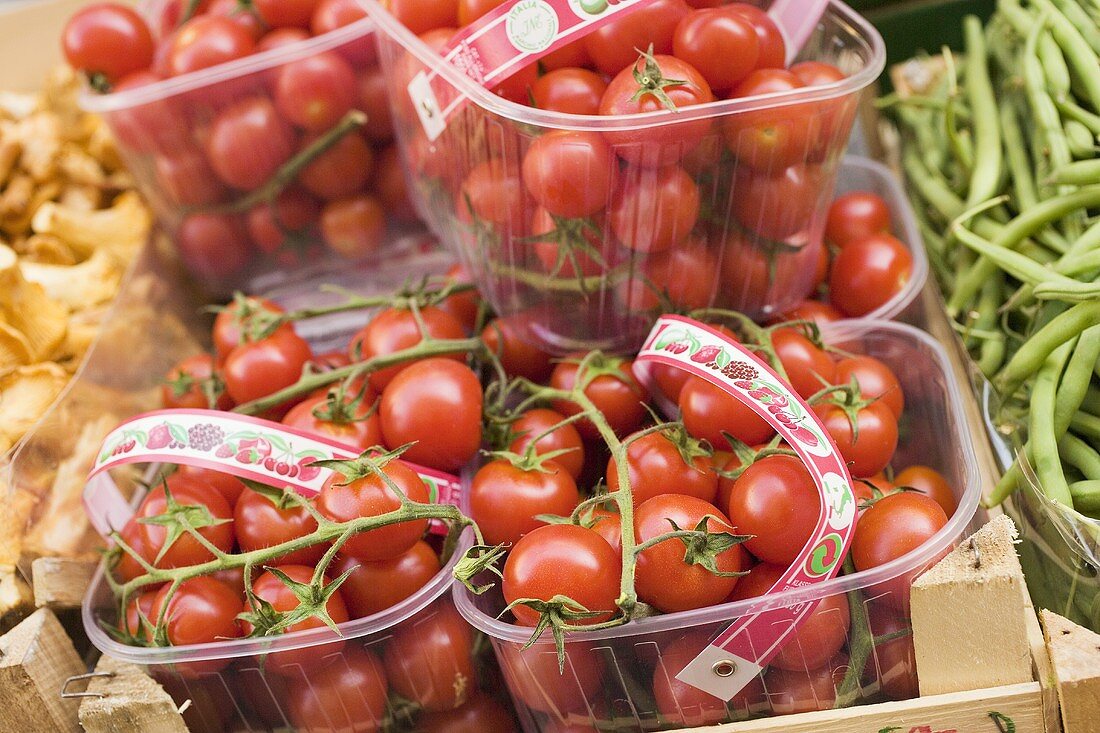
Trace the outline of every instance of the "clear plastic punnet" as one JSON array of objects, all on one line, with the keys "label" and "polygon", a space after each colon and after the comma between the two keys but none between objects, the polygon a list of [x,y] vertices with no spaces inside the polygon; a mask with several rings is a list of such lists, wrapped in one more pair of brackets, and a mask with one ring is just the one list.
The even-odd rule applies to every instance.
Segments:
[{"label": "clear plastic punnet", "polygon": [[[576,115],[527,107],[500,97],[463,74],[373,0],[361,0],[378,28],[379,61],[385,70],[395,127],[414,205],[433,230],[462,261],[497,312],[523,321],[527,338],[559,353],[579,349],[629,350],[639,344],[656,314],[709,306],[732,308],[763,319],[788,309],[809,295],[821,247],[825,219],[861,92],[876,79],[885,64],[882,39],[864,19],[839,2],[832,2],[794,60],[833,64],[845,77],[829,84],[632,115]],[[430,74],[451,87],[460,106],[441,131],[426,132],[408,86]],[[531,189],[541,171],[569,166],[577,158],[571,145],[594,150],[594,162],[574,169],[576,206],[548,207]]]},{"label": "clear plastic punnet", "polygon": [[[828,343],[849,352],[871,355],[885,362],[896,374],[905,392],[905,409],[899,424],[900,441],[891,465],[897,469],[920,463],[942,472],[954,490],[958,506],[944,527],[923,545],[885,565],[799,588],[696,610],[639,618],[613,628],[565,635],[564,673],[559,674],[555,644],[549,632],[524,650],[534,629],[512,623],[498,587],[478,596],[457,584],[454,593],[457,609],[471,624],[489,637],[525,731],[533,733],[568,730],[654,731],[680,729],[745,719],[829,709],[833,707],[915,697],[919,693],[908,612],[908,586],[916,576],[939,560],[972,529],[981,489],[970,435],[960,403],[961,395],[943,348],[927,335],[905,324],[852,320],[830,325],[823,334]],[[800,630],[768,667],[727,703],[690,687],[676,677],[711,639],[734,620],[776,607],[790,607],[823,598],[817,630]],[[844,643],[823,661],[818,641],[837,627],[844,630]],[[850,670],[864,658],[862,669]]]},{"label": "clear plastic punnet", "polygon": [[[156,72],[137,72],[106,95],[87,89],[80,98],[83,108],[103,116],[115,137],[125,163],[194,279],[211,294],[222,295],[237,289],[251,290],[274,273],[291,278],[316,271],[319,263],[364,259],[389,243],[417,219],[403,192],[404,182],[392,143],[392,128],[378,65],[373,23],[366,17],[323,34],[275,46],[223,64],[160,79]],[[139,8],[158,39],[174,31],[171,19],[181,5],[171,0],[144,0]],[[316,99],[308,95],[308,86],[321,89]]]}]

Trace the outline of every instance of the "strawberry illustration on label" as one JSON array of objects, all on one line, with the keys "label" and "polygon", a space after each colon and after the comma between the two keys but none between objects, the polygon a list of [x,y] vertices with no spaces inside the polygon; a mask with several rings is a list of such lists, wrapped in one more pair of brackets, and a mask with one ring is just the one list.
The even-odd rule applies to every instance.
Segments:
[{"label": "strawberry illustration on label", "polygon": [[168,447],[173,441],[171,433],[167,424],[164,423],[154,426],[149,432],[149,436],[145,447],[151,450],[158,450]]},{"label": "strawberry illustration on label", "polygon": [[722,351],[721,347],[717,346],[705,346],[689,357],[693,362],[705,364],[713,362]]}]

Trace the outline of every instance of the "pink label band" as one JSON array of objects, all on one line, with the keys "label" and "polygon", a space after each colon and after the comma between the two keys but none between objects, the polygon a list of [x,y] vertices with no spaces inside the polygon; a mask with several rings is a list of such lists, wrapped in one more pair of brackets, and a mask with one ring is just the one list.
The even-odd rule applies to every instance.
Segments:
[{"label": "pink label band", "polygon": [[[715,385],[737,398],[770,424],[802,459],[821,495],[821,512],[810,540],[768,593],[808,586],[835,577],[851,544],[856,518],[856,501],[847,466],[816,414],[767,364],[718,331],[686,317],[666,315],[658,320],[634,362],[639,380],[651,385],[649,367],[657,363],[681,368]],[[730,700],[766,666],[820,602],[816,600],[789,606],[772,608],[741,617],[718,634],[703,651],[678,674],[677,678],[723,700]]]},{"label": "pink label band", "polygon": [[[653,0],[513,0],[497,7],[457,33],[441,53],[445,61],[480,85],[489,88],[503,81],[525,66],[583,36],[621,15],[642,7]],[[466,102],[466,97],[433,69],[417,73],[408,86],[408,91],[428,139],[434,141],[443,132],[447,123]]]},{"label": "pink label band", "polygon": [[[138,415],[122,423],[106,436],[86,483],[83,499],[90,520],[101,536],[122,528],[133,512],[106,472],[109,468],[138,463],[166,463],[211,469],[268,485],[292,488],[307,498],[317,495],[334,471],[311,465],[314,461],[333,459],[345,460],[357,457],[361,451],[334,440],[259,418],[212,410],[168,409]],[[458,477],[407,462],[428,486],[432,503],[457,505],[462,490]],[[441,522],[433,522],[430,530],[444,535],[448,528]]]}]

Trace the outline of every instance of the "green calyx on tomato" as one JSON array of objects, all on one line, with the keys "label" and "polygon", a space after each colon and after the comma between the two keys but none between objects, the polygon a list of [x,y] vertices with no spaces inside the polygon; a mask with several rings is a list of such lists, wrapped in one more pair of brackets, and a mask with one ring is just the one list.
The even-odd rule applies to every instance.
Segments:
[{"label": "green calyx on tomato", "polygon": [[382,446],[375,446],[367,449],[356,458],[345,460],[338,459],[314,461],[308,465],[329,469],[338,473],[344,477],[344,481],[334,483],[335,486],[347,485],[357,480],[372,476],[378,476],[393,490],[401,497],[403,492],[396,488],[394,482],[383,470],[388,464],[397,459],[409,448],[411,444],[406,444],[388,451]]},{"label": "green calyx on tomato", "polygon": [[622,366],[629,361],[623,358],[607,355],[599,351],[592,351],[581,358],[566,358],[558,360],[559,363],[565,363],[578,364],[575,390],[584,391],[593,381],[602,376],[610,377],[630,387],[637,389],[639,385],[631,374],[623,370]]},{"label": "green calyx on tomato", "polygon": [[673,531],[652,538],[638,545],[635,549],[635,554],[639,554],[648,548],[671,539],[679,539],[685,546],[684,562],[688,565],[698,565],[715,575],[721,577],[740,577],[746,575],[747,571],[724,572],[717,565],[717,559],[719,555],[748,540],[753,539],[754,535],[738,535],[728,532],[712,532],[707,525],[711,521],[720,522],[725,525],[727,520],[708,514],[700,520],[694,528],[687,530],[682,529],[671,519],[667,519]]},{"label": "green calyx on tomato", "polygon": [[159,562],[181,536],[206,527],[214,527],[232,522],[232,519],[214,517],[208,506],[201,504],[181,504],[176,501],[169,488],[167,480],[163,480],[162,485],[166,507],[162,513],[153,516],[138,518],[138,523],[145,525],[156,525],[164,528],[166,534],[158,553],[154,560],[154,564]]},{"label": "green calyx on tomato", "polygon": [[[329,390],[325,400],[312,409],[312,415],[319,420],[336,424],[347,424],[369,420],[377,410],[377,402],[365,412],[359,410],[368,391],[368,384],[366,380],[353,380],[342,381],[337,385]],[[349,387],[355,389],[354,393],[348,394]],[[359,385],[349,384],[349,381],[358,381]]]},{"label": "green calyx on tomato", "polygon": [[[638,89],[631,98],[631,101],[637,101],[648,95],[655,97],[667,110],[678,111],[677,107],[665,90],[666,88],[686,84],[688,80],[676,79],[666,79],[653,54],[653,44],[651,43],[646,51],[639,51],[639,58],[633,69],[633,76],[638,85]],[[638,69],[638,62],[642,62],[642,68]]]},{"label": "green calyx on tomato", "polygon": [[284,313],[270,308],[260,299],[248,296],[238,290],[234,295],[232,303],[227,306],[218,306],[210,309],[217,313],[227,312],[231,315],[241,343],[260,341],[275,332],[279,327],[288,322]]},{"label": "green calyx on tomato", "polygon": [[[297,608],[287,611],[277,611],[270,602],[256,596],[249,582],[245,583],[246,596],[251,610],[240,613],[237,618],[252,626],[251,637],[263,637],[281,633],[306,620],[316,618],[335,632],[339,633],[329,611],[330,600],[342,585],[358,566],[351,567],[334,579],[326,583],[324,571],[328,564],[324,559],[317,566],[309,583],[297,582],[278,567],[264,567],[266,571],[280,580],[298,600]],[[330,552],[327,557],[331,558],[335,554]]]},{"label": "green calyx on tomato", "polygon": [[880,398],[864,399],[858,382],[854,375],[847,385],[832,385],[826,386],[807,400],[810,405],[816,407],[820,405],[833,406],[840,409],[847,419],[851,428],[853,442],[858,441],[860,424],[858,418],[860,411],[878,402]]}]

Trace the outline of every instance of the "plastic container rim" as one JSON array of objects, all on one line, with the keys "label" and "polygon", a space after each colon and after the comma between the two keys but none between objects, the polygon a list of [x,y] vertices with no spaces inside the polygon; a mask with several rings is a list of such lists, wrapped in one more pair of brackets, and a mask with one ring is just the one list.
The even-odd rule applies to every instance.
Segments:
[{"label": "plastic container rim", "polygon": [[[981,485],[972,441],[961,405],[962,393],[952,373],[944,348],[929,335],[908,324],[860,319],[850,319],[827,325],[821,331],[827,342],[870,334],[885,333],[921,343],[928,349],[945,382],[945,398],[956,445],[963,468],[964,486],[956,511],[936,534],[921,546],[882,566],[833,579],[804,588],[797,588],[761,597],[635,620],[617,627],[568,635],[571,639],[603,640],[676,630],[698,625],[725,622],[771,608],[793,605],[868,587],[901,576],[935,557],[963,532],[976,512],[981,493]],[[514,643],[528,643],[533,628],[509,623],[488,615],[475,606],[472,593],[460,583],[455,583],[453,593],[457,610],[476,629],[496,639]],[[544,634],[535,644],[554,644],[552,637]]]},{"label": "plastic container rim", "polygon": [[100,626],[94,606],[95,598],[105,580],[105,564],[101,561],[82,602],[81,616],[84,628],[94,646],[102,652],[120,660],[142,665],[166,665],[220,659],[234,659],[347,641],[384,631],[421,611],[444,594],[453,582],[453,568],[472,543],[472,531],[465,527],[450,559],[432,579],[409,598],[381,612],[337,625],[341,635],[335,635],[327,626],[264,638],[244,638],[198,644],[163,647],[141,647],[124,644],[110,637]]},{"label": "plastic container rim", "polygon": [[866,51],[867,60],[857,72],[841,81],[797,91],[778,92],[731,100],[718,100],[673,111],[665,110],[625,115],[579,115],[553,112],[521,105],[494,94],[476,83],[442,58],[410,31],[375,0],[358,0],[381,32],[398,43],[427,67],[438,73],[467,98],[485,110],[520,123],[561,129],[602,131],[611,130],[630,130],[770,108],[785,107],[793,104],[828,100],[855,93],[871,84],[885,68],[886,53],[883,39],[876,29],[861,16],[839,0],[830,0],[828,13],[838,17],[861,42]]}]

